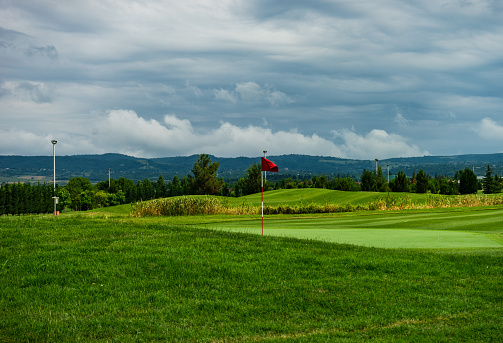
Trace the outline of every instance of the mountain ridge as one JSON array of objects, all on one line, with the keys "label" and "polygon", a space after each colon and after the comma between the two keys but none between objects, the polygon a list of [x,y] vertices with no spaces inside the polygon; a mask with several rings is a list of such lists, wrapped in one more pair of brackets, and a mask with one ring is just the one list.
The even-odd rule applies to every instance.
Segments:
[{"label": "mountain ridge", "polygon": [[[56,180],[67,180],[72,177],[80,176],[89,178],[93,182],[102,181],[108,179],[108,169],[111,169],[111,177],[115,179],[123,177],[136,181],[147,178],[156,179],[161,175],[167,180],[171,180],[175,175],[182,177],[189,174],[199,155],[152,158],[144,158],[115,153],[103,154],[67,155],[56,156]],[[440,175],[452,175],[458,170],[472,167],[478,176],[484,175],[488,164],[501,176],[503,169],[503,153],[492,154],[473,154],[442,156],[403,157],[378,160],[377,163],[386,175],[388,166],[392,175],[401,170],[409,175],[422,169],[431,176]],[[267,157],[278,165],[280,172],[276,174],[271,174],[270,179],[288,177],[306,178],[313,175],[342,176],[352,177],[357,180],[361,175],[364,169],[375,170],[377,161],[373,160],[346,159],[340,157],[293,154],[288,155],[271,155]],[[0,155],[0,182],[25,181],[52,181],[53,173],[53,156],[38,156]],[[243,176],[246,170],[255,162],[260,163],[260,157],[218,157],[210,155],[212,161],[219,162],[220,166],[218,173],[228,182],[233,182]]]}]

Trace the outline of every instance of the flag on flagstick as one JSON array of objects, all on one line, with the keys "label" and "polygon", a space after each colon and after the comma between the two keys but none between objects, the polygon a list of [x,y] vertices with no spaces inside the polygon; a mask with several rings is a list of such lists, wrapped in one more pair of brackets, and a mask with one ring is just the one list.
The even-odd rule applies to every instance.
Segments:
[{"label": "flag on flagstick", "polygon": [[263,190],[264,178],[263,176],[265,172],[269,171],[274,172],[279,172],[278,167],[274,163],[267,159],[263,157],[261,159],[262,164],[261,183],[262,203],[261,209],[262,215],[262,236],[263,234],[263,218],[264,212],[263,207],[264,209],[263,196]]},{"label": "flag on flagstick", "polygon": [[278,172],[278,168],[274,163],[267,159],[263,157],[262,158],[262,171],[265,171]]}]

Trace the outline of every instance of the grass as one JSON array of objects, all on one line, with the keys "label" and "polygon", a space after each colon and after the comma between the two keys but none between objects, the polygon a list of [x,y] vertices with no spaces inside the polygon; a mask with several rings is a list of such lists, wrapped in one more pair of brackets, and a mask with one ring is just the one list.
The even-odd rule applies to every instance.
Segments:
[{"label": "grass", "polygon": [[[399,248],[503,248],[503,208],[469,208],[454,210],[450,209],[380,212],[322,216],[266,216],[264,220],[265,224],[264,235],[296,237],[310,239],[318,239],[333,242],[355,244],[374,247]],[[231,220],[224,218],[222,222],[214,221],[206,223],[202,217],[198,224],[210,228],[258,234],[262,234],[260,218],[235,218]]]},{"label": "grass", "polygon": [[[260,216],[199,215],[191,216],[130,218],[131,204],[81,213],[71,212],[58,217],[48,216],[0,217],[0,342],[7,342],[322,342],[360,342],[364,341],[387,342],[455,341],[490,342],[503,340],[501,321],[503,313],[503,210],[502,206],[306,215],[273,215],[265,217],[265,237],[254,233],[260,233]],[[295,205],[295,197],[301,196],[304,202],[352,201],[354,205],[363,200],[358,193],[322,192],[293,192],[276,195]],[[382,249],[374,246],[392,247],[401,249]],[[244,198],[233,199],[239,205]],[[256,202],[251,195],[246,202]]]},{"label": "grass", "polygon": [[[102,214],[56,216],[0,217],[0,342],[136,342],[140,341],[181,342],[243,342],[410,341],[455,341],[488,342],[502,340],[501,319],[503,312],[503,266],[501,255],[486,254],[479,250],[473,254],[442,254],[400,249],[390,250],[282,237],[270,237],[173,225],[165,218],[132,218]],[[347,227],[366,224],[369,231],[380,230],[361,215],[338,216]],[[370,218],[386,220],[398,225],[396,214],[366,214]],[[450,214],[434,213],[438,217],[444,217],[444,233],[452,230]],[[191,218],[189,223],[224,219],[208,216]],[[478,231],[477,226],[464,223],[465,231]],[[422,216],[418,213],[403,213],[402,219]],[[488,219],[481,229],[494,232]],[[413,230],[419,219],[407,226]],[[295,225],[306,225],[298,217]]]},{"label": "grass", "polygon": [[[379,192],[349,192],[325,189],[307,188],[305,189],[282,189],[264,192],[264,204],[272,206],[281,205],[306,205],[312,203],[322,205],[328,203],[333,204],[344,205],[348,204],[353,206],[360,205],[365,205],[378,200],[387,194]],[[229,198],[230,205],[238,205],[244,202],[257,206],[261,206],[261,194],[259,193],[237,198]],[[405,193],[393,193],[398,197],[408,197],[417,202],[424,202],[426,198],[425,194]]]}]

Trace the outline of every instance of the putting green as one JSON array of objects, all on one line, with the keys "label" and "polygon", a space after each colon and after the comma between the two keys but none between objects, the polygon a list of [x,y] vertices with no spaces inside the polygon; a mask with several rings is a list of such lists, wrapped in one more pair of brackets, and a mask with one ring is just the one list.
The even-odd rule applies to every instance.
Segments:
[{"label": "putting green", "polygon": [[[429,249],[450,248],[499,248],[503,247],[500,243],[494,241],[482,234],[452,231],[428,230],[377,229],[282,229],[268,228],[264,230],[264,235],[275,236],[292,237],[306,239],[313,239],[338,243],[359,245],[369,247],[392,248],[425,248]],[[262,233],[261,228],[229,228],[219,228],[228,231],[258,234]]]},{"label": "putting green", "polygon": [[[302,218],[298,217],[270,218],[264,218],[264,235],[291,237],[306,239],[312,239],[371,247],[397,248],[437,249],[468,248],[503,248],[503,237],[502,233],[503,221],[503,209],[479,210],[462,211],[405,213],[399,212],[368,215],[355,215],[335,217],[324,217]],[[262,233],[260,220],[251,220],[247,219],[207,224],[208,228],[257,234]]]}]

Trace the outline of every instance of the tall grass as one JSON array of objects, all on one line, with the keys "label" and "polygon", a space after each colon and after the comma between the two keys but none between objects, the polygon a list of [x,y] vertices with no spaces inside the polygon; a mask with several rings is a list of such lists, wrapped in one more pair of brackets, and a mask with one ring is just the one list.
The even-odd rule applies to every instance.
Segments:
[{"label": "tall grass", "polygon": [[225,214],[230,215],[257,214],[258,210],[252,206],[245,203],[239,206],[230,207],[225,198],[208,196],[201,197],[193,196],[195,197],[182,196],[180,197],[165,198],[144,202],[138,202],[132,205],[131,212],[131,216],[135,217],[156,216],[173,216],[196,215],[202,215]]},{"label": "tall grass", "polygon": [[[313,202],[306,204],[301,202],[297,204],[264,205],[264,214],[268,215],[277,214],[300,214],[333,213],[365,211],[388,210],[423,209],[455,207],[493,206],[503,204],[503,196],[473,195],[446,196],[440,195],[427,195],[424,200],[414,202],[411,196],[407,194],[394,194],[390,193],[366,204],[341,204],[327,202],[323,204]],[[132,205],[130,214],[134,217],[157,216],[213,215],[256,215],[261,213],[261,208],[248,203],[244,200],[241,204],[231,206],[227,198],[208,196],[184,196],[160,199],[144,202],[138,202]]]}]

